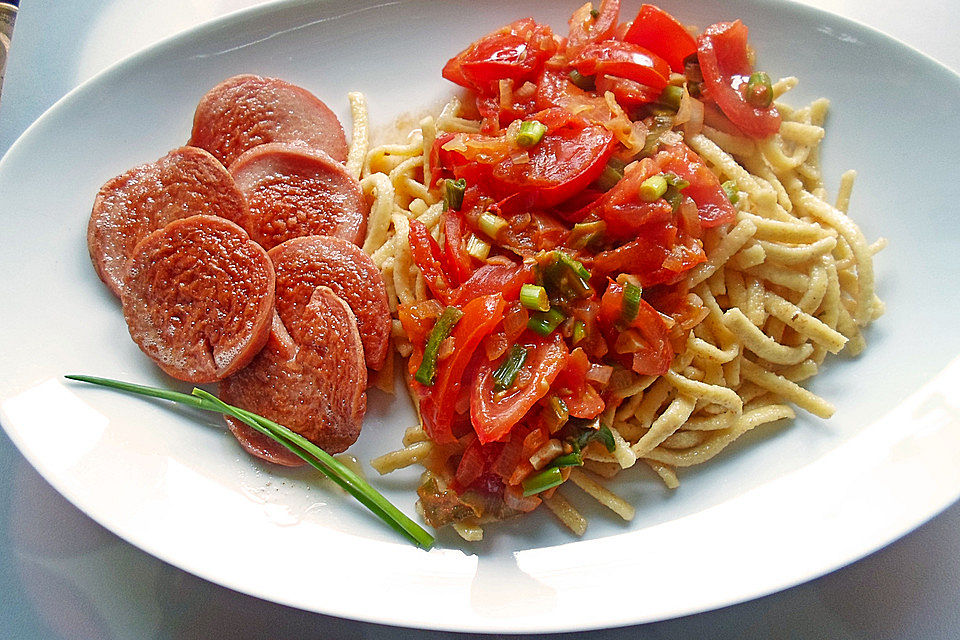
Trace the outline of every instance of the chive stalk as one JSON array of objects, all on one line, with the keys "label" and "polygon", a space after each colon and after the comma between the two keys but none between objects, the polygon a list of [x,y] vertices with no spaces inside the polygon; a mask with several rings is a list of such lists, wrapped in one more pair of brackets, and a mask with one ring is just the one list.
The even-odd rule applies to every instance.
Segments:
[{"label": "chive stalk", "polygon": [[471,233],[467,239],[466,250],[469,255],[479,260],[486,260],[489,255],[491,248],[490,244]]},{"label": "chive stalk", "polygon": [[629,324],[635,320],[639,312],[640,301],[642,292],[641,288],[629,282],[624,283],[621,312],[621,318],[624,323]]},{"label": "chive stalk", "polygon": [[586,329],[585,325],[582,321],[578,320],[573,324],[572,335],[572,340],[574,345],[576,345],[582,341],[586,336]]},{"label": "chive stalk", "polygon": [[728,199],[732,204],[736,205],[739,200],[739,192],[737,183],[733,180],[730,180],[723,182],[721,186]]},{"label": "chive stalk", "polygon": [[574,248],[581,249],[601,240],[606,230],[606,221],[595,221],[575,224],[567,240],[567,244]]},{"label": "chive stalk", "polygon": [[547,130],[547,126],[536,120],[531,120],[522,122],[516,140],[517,145],[523,147],[530,147],[539,143],[542,139]]},{"label": "chive stalk", "polygon": [[751,74],[746,86],[746,101],[754,107],[763,108],[769,107],[773,101],[773,88],[770,76],[766,72],[758,71]]},{"label": "chive stalk", "polygon": [[446,179],[443,197],[444,209],[448,209],[457,210],[461,208],[466,187],[466,182],[464,177],[456,180]]},{"label": "chive stalk", "polygon": [[494,386],[494,391],[504,391],[510,388],[514,383],[519,372],[526,360],[529,351],[521,345],[514,345],[511,349],[507,357],[493,374]]},{"label": "chive stalk", "polygon": [[679,110],[683,95],[683,91],[682,87],[674,85],[667,85],[663,90],[657,100],[658,104],[663,106],[675,113]]},{"label": "chive stalk", "polygon": [[450,334],[453,328],[462,316],[463,312],[455,307],[446,307],[430,332],[424,351],[423,359],[414,376],[415,380],[425,386],[432,386],[435,380],[438,362],[438,357],[441,344]]},{"label": "chive stalk", "polygon": [[479,216],[478,223],[480,230],[492,239],[497,239],[500,234],[508,225],[506,220],[486,210]]},{"label": "chive stalk", "polygon": [[545,337],[550,335],[566,318],[563,312],[556,308],[552,308],[546,312],[539,312],[531,314],[527,325],[529,329],[540,335]]},{"label": "chive stalk", "polygon": [[550,310],[550,303],[546,289],[542,286],[531,284],[525,284],[521,286],[520,297],[520,301],[523,306],[529,310],[545,312]]},{"label": "chive stalk", "polygon": [[564,480],[559,467],[552,466],[523,480],[522,484],[524,496],[531,496],[562,484]]},{"label": "chive stalk", "polygon": [[540,260],[542,281],[550,296],[575,299],[589,297],[592,292],[589,282],[591,274],[580,262],[562,251],[553,251],[543,255]]},{"label": "chive stalk", "polygon": [[435,538],[400,511],[365,480],[344,464],[300,435],[281,425],[249,411],[224,403],[215,396],[197,388],[190,394],[103,378],[83,375],[67,375],[66,378],[119,390],[130,393],[171,401],[198,409],[229,415],[243,422],[260,433],[276,441],[317,469],[354,497],[391,527],[422,548],[426,549],[432,546]]},{"label": "chive stalk", "polygon": [[596,89],[595,80],[595,76],[585,76],[575,69],[570,71],[570,72],[568,77],[573,84],[584,91],[592,91]]},{"label": "chive stalk", "polygon": [[668,186],[667,180],[663,174],[658,174],[645,179],[641,184],[638,191],[640,199],[646,202],[653,202],[663,197],[667,190]]}]

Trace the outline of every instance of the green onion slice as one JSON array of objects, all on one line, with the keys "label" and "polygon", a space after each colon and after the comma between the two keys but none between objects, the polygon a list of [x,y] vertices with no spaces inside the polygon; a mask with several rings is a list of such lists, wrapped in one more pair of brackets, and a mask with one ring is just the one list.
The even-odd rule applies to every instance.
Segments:
[{"label": "green onion slice", "polygon": [[573,324],[572,335],[573,344],[575,345],[582,341],[586,336],[586,329],[585,325],[582,321],[578,320]]},{"label": "green onion slice", "polygon": [[536,120],[524,121],[521,125],[516,140],[517,145],[523,147],[530,147],[539,143],[542,139],[547,130],[547,126]]},{"label": "green onion slice", "polygon": [[519,372],[523,366],[528,355],[528,351],[525,347],[518,345],[514,345],[511,349],[507,357],[493,374],[494,386],[494,391],[504,391],[510,388],[514,383]]},{"label": "green onion slice", "polygon": [[461,208],[466,187],[466,182],[464,177],[456,180],[446,179],[444,188],[443,201],[445,210],[449,209],[456,210]]},{"label": "green onion slice", "polygon": [[721,186],[731,204],[736,204],[739,200],[739,192],[737,183],[733,180],[729,180],[724,182],[723,182]]},{"label": "green onion slice", "polygon": [[561,474],[560,468],[552,466],[544,470],[527,478],[522,483],[524,497],[537,494],[562,484],[564,480]]},{"label": "green onion slice", "polygon": [[525,284],[521,286],[520,297],[520,301],[523,306],[529,310],[545,312],[550,310],[550,303],[546,289],[542,286],[531,284]]},{"label": "green onion slice", "polygon": [[590,272],[577,260],[562,251],[553,251],[545,255],[541,264],[542,281],[552,299],[555,295],[556,297],[576,299],[588,297],[593,293],[589,284]]},{"label": "green onion slice", "polygon": [[566,318],[563,312],[556,308],[552,308],[549,311],[545,312],[532,313],[528,321],[528,328],[538,334],[545,337],[550,335]]},{"label": "green onion slice", "polygon": [[567,244],[574,248],[581,249],[601,240],[604,236],[607,226],[605,221],[600,220],[590,222],[576,223],[567,239]]},{"label": "green onion slice", "polygon": [[667,85],[663,90],[657,100],[658,104],[663,106],[675,113],[679,110],[683,95],[683,91],[682,87],[674,85]]},{"label": "green onion slice", "polygon": [[195,387],[192,395],[164,389],[104,378],[82,375],[67,375],[66,378],[119,390],[134,394],[168,400],[198,409],[216,412],[234,417],[264,435],[276,441],[323,473],[391,527],[422,548],[427,549],[433,545],[434,539],[431,535],[399,510],[365,480],[344,464],[302,436],[281,425],[249,411],[224,403],[215,396]]},{"label": "green onion slice", "polygon": [[629,282],[624,283],[621,312],[621,318],[624,323],[628,324],[634,321],[638,315],[642,291],[641,288]]},{"label": "green onion slice", "polygon": [[768,74],[762,71],[758,71],[751,74],[747,83],[746,90],[746,101],[754,107],[763,108],[769,107],[773,101],[773,89],[772,82]]},{"label": "green onion slice", "polygon": [[496,239],[499,235],[508,225],[506,220],[489,211],[485,211],[479,216],[478,223],[480,230],[492,239]]},{"label": "green onion slice", "polygon": [[462,316],[463,312],[455,307],[446,307],[430,332],[424,351],[423,359],[414,377],[416,381],[425,386],[432,386],[435,380],[438,362],[439,351],[441,344],[450,334],[453,328]]},{"label": "green onion slice", "polygon": [[663,174],[658,174],[648,178],[641,183],[638,193],[642,201],[649,202],[653,202],[664,196],[669,186],[665,177]]},{"label": "green onion slice", "polygon": [[569,74],[569,78],[572,83],[579,88],[585,91],[592,91],[596,89],[595,80],[595,76],[585,76],[575,69],[572,69]]}]

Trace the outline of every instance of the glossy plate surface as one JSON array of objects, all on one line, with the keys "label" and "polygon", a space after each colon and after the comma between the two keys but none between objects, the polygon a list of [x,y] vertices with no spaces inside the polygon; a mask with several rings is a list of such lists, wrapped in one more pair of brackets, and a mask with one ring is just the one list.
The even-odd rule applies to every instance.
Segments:
[{"label": "glossy plate surface", "polygon": [[[61,380],[64,373],[85,373],[174,387],[130,342],[118,303],[96,278],[86,253],[85,227],[94,196],[102,182],[134,165],[157,158],[188,139],[194,106],[204,92],[227,76],[247,72],[277,76],[308,88],[327,102],[348,125],[347,91],[366,92],[375,127],[438,103],[452,88],[439,77],[442,63],[481,34],[527,14],[562,30],[575,2],[281,2],[258,7],[184,33],[113,67],[65,97],[26,132],[0,163],[0,295],[4,308],[0,345],[0,419],[14,442],[52,485],[101,524],[154,555],[212,581],[264,598],[323,613],[392,624],[469,631],[551,631],[613,626],[665,618],[746,600],[820,575],[884,545],[934,515],[960,495],[960,334],[955,329],[960,300],[954,292],[959,273],[956,164],[960,79],[931,60],[871,30],[818,11],[782,2],[664,2],[681,20],[702,26],[721,19],[744,18],[761,66],[774,76],[797,75],[802,82],[787,101],[799,105],[824,95],[833,103],[823,157],[829,188],[848,167],[860,171],[851,211],[870,240],[884,234],[891,244],[877,259],[877,278],[889,312],[867,333],[868,349],[860,359],[836,359],[811,386],[838,406],[830,422],[806,417],[750,434],[708,465],[682,474],[680,490],[670,493],[639,466],[624,473],[615,488],[638,507],[633,523],[619,523],[585,499],[576,502],[591,519],[585,539],[575,540],[543,513],[488,528],[484,543],[469,545],[447,531],[429,554],[411,547],[331,485],[307,471],[278,471],[250,461],[216,418]],[[394,448],[415,417],[407,399],[372,394],[364,433],[352,452],[361,462]],[[418,474],[411,470],[380,478],[367,467],[373,483],[410,514]]]}]

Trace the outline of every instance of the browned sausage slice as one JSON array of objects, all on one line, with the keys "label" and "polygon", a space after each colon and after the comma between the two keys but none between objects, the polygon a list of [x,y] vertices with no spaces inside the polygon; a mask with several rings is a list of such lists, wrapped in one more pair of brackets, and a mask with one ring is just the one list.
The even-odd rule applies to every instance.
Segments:
[{"label": "browned sausage slice", "polygon": [[206,151],[195,147],[184,147],[174,150],[156,161],[135,167],[108,181],[98,192],[88,226],[87,238],[90,255],[98,275],[116,296],[120,297],[124,265],[137,243],[147,235],[174,220],[194,215],[217,215],[238,222],[246,216],[246,204],[233,179],[221,163]]},{"label": "browned sausage slice", "polygon": [[362,243],[366,225],[367,205],[357,180],[348,174],[344,166],[322,152],[306,151],[284,144],[275,143],[255,147],[238,158],[229,168],[239,189],[246,197],[249,208],[248,216],[240,223],[250,234],[252,238],[268,249],[292,238],[310,235],[327,235],[340,237],[358,245]]},{"label": "browned sausage slice", "polygon": [[[348,305],[327,287],[316,287],[306,306],[296,312],[291,309],[278,312],[294,344],[292,356],[289,345],[282,335],[273,337],[250,365],[221,382],[220,395],[223,400],[264,416],[293,430],[330,453],[341,452],[354,443],[359,435],[366,406],[366,369],[363,358],[363,348],[353,314]],[[301,462],[282,447],[241,423],[228,419],[228,424],[246,450],[256,456],[283,464],[293,465]]]},{"label": "browned sausage slice", "polygon": [[348,303],[355,316],[364,348],[366,365],[376,370],[382,366],[388,350],[391,331],[391,319],[386,289],[381,273],[369,256],[355,245],[338,238],[326,236],[309,236],[290,240],[270,250],[269,254],[274,263],[277,278],[276,301],[277,308],[283,318],[299,318],[300,310],[309,302],[316,286],[327,286]]},{"label": "browned sausage slice", "polygon": [[275,273],[268,255],[236,224],[216,216],[191,216],[171,223],[149,235],[137,245],[126,266],[122,299],[123,311],[131,336],[144,352],[171,376],[188,382],[210,382],[222,379],[248,364],[268,340],[274,302]]},{"label": "browned sausage slice", "polygon": [[345,161],[348,149],[342,125],[336,115],[320,100],[307,90],[279,79],[252,75],[238,75],[223,81],[203,96],[196,109],[190,144],[207,149],[227,167],[247,150],[258,145],[274,142],[285,142],[323,151],[339,162]]}]

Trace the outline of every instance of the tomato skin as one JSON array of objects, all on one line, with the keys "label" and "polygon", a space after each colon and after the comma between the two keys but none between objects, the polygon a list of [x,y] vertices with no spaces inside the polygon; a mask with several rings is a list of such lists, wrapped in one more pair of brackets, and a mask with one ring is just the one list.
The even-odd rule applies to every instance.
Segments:
[{"label": "tomato skin", "polygon": [[[613,249],[601,252],[594,257],[592,264],[593,276],[604,276],[623,272],[635,275],[640,279],[642,287],[674,282],[690,269],[706,260],[706,256],[699,242],[680,233],[674,224],[651,223],[638,230],[636,239]],[[672,256],[677,261],[679,268],[671,268],[665,265]]]},{"label": "tomato skin", "polygon": [[736,219],[736,210],[729,200],[716,175],[709,170],[698,155],[684,143],[680,142],[662,149],[656,156],[655,160],[663,172],[671,172],[691,183],[683,190],[683,194],[693,199],[697,206],[701,227],[709,228],[732,222]]},{"label": "tomato skin", "polygon": [[714,101],[724,114],[743,134],[756,139],[761,139],[777,133],[780,127],[781,118],[774,104],[764,108],[752,106],[741,91],[751,73],[751,66],[747,57],[747,27],[737,20],[733,22],[716,23],[705,29],[698,40],[697,54],[704,81],[704,93]]},{"label": "tomato skin", "polygon": [[463,87],[490,95],[494,92],[500,79],[512,79],[517,86],[525,81],[534,79],[545,62],[556,52],[557,43],[550,28],[536,22],[531,18],[523,18],[479,39],[447,62],[442,71],[443,77]]},{"label": "tomato skin", "polygon": [[555,381],[554,386],[559,396],[564,402],[571,416],[578,418],[592,419],[603,411],[605,404],[600,395],[593,386],[588,383],[585,377],[590,368],[591,364],[584,350],[579,347],[570,352],[565,366]]},{"label": "tomato skin", "polygon": [[645,202],[638,197],[639,188],[643,181],[661,171],[653,159],[645,158],[628,169],[620,181],[584,211],[573,217],[574,220],[586,217],[591,211],[607,223],[606,231],[608,238],[618,240],[633,238],[646,224],[657,223],[662,224],[671,220],[673,216],[671,205],[662,198],[653,202]]},{"label": "tomato skin", "polygon": [[697,51],[697,42],[673,16],[654,5],[643,4],[633,22],[623,38],[627,42],[639,45],[655,53],[665,59],[673,71],[680,73],[684,72],[684,60]]},{"label": "tomato skin", "polygon": [[423,223],[415,219],[410,221],[409,228],[409,243],[413,259],[423,274],[426,284],[435,297],[445,304],[449,304],[452,298],[450,281],[444,270],[440,248]]},{"label": "tomato skin", "polygon": [[597,16],[591,15],[592,3],[588,2],[576,10],[572,15],[569,21],[569,33],[566,48],[567,56],[575,56],[582,48],[591,43],[607,40],[613,36],[618,24],[620,4],[620,0],[602,0]]},{"label": "tomato skin", "polygon": [[[665,319],[645,300],[641,299],[637,316],[627,327],[638,330],[647,344],[634,354],[630,366],[634,371],[643,375],[662,375],[669,371],[674,353],[670,338],[670,329]],[[606,290],[601,299],[598,321],[607,329],[609,341],[612,345],[619,330],[623,300],[623,287],[614,281],[610,281]]]},{"label": "tomato skin", "polygon": [[438,166],[471,184],[479,184],[496,199],[515,197],[516,206],[532,208],[548,208],[562,202],[584,188],[601,174],[616,146],[613,134],[602,126],[590,123],[560,108],[553,108],[535,113],[530,117],[546,125],[547,130],[540,142],[526,151],[521,162],[513,157],[518,150],[507,138],[506,131],[494,136],[482,134],[460,134],[444,142],[437,151]]},{"label": "tomato skin", "polygon": [[533,283],[534,275],[532,267],[524,264],[514,265],[490,264],[480,266],[457,290],[453,301],[459,306],[479,297],[486,296],[499,293],[505,301],[517,300],[523,284]]},{"label": "tomato skin", "polygon": [[[516,424],[521,421],[538,400],[547,394],[552,384],[566,363],[568,352],[565,342],[559,332],[555,332],[550,338],[532,340],[522,342],[530,349],[525,364],[516,384],[501,394],[495,394],[493,374],[501,362],[482,362],[478,369],[471,395],[471,419],[479,440],[483,443],[498,441],[505,437]],[[520,384],[521,378],[526,372],[527,380]]]},{"label": "tomato skin", "polygon": [[661,91],[668,83],[670,72],[670,65],[659,56],[640,46],[632,43],[610,40],[585,46],[569,63],[585,76],[609,75],[631,80]]},{"label": "tomato skin", "polygon": [[597,90],[601,92],[611,91],[622,107],[631,108],[656,101],[662,91],[640,83],[636,81],[615,76],[602,75],[597,78]]},{"label": "tomato skin", "polygon": [[448,273],[455,284],[463,283],[468,279],[472,272],[471,256],[466,252],[465,244],[466,226],[463,214],[457,211],[446,211],[444,222],[444,252]]},{"label": "tomato skin", "polygon": [[464,373],[482,339],[493,330],[502,318],[506,303],[498,293],[473,299],[463,306],[463,315],[451,333],[455,350],[451,355],[438,363],[436,382],[432,387],[426,387],[413,380],[412,386],[420,400],[420,410],[426,432],[434,442],[442,444],[454,441],[451,424]]}]

